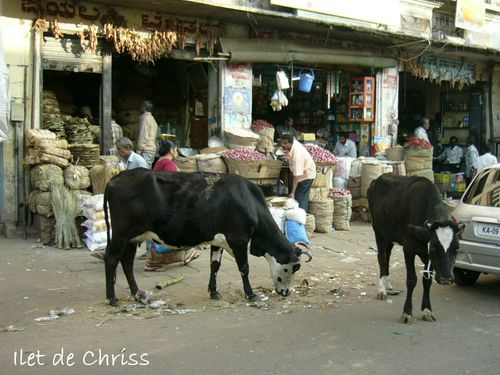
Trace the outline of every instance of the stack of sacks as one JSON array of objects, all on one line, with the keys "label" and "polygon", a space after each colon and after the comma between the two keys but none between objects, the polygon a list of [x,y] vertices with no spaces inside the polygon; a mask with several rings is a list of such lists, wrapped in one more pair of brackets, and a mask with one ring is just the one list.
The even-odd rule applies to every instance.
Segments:
[{"label": "stack of sacks", "polygon": [[104,194],[89,197],[85,199],[82,209],[83,216],[85,216],[87,220],[82,225],[86,227],[84,242],[87,248],[91,251],[105,250],[107,243],[107,233],[105,219],[105,213],[103,207]]},{"label": "stack of sacks", "polygon": [[66,140],[57,140],[56,134],[48,130],[36,129],[29,129],[26,135],[29,147],[28,150],[27,155],[24,159],[24,164],[53,164],[63,168],[67,167],[72,154],[68,150],[68,144]]}]

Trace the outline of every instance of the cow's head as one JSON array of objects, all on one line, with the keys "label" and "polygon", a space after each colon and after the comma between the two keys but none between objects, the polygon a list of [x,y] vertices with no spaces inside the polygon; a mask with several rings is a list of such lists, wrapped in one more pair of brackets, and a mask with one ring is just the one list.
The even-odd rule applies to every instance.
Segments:
[{"label": "cow's head", "polygon": [[283,296],[288,296],[291,292],[294,274],[300,269],[300,256],[304,255],[308,257],[307,263],[311,261],[312,257],[307,246],[303,243],[296,243],[293,247],[289,255],[285,257],[277,258],[268,253],[264,254],[270,265],[271,274],[277,293]]},{"label": "cow's head", "polygon": [[444,222],[436,222],[432,223],[426,222],[423,227],[410,225],[409,229],[414,239],[421,243],[426,243],[429,256],[432,266],[436,273],[435,280],[440,284],[450,284],[454,282],[453,274],[453,270],[456,256],[456,252],[459,246],[458,235],[464,230],[464,225],[448,221]]}]

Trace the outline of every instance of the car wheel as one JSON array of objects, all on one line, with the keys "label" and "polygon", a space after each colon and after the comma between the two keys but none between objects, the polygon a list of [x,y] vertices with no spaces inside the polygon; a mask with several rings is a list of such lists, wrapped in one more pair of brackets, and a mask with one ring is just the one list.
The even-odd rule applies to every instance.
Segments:
[{"label": "car wheel", "polygon": [[459,268],[454,268],[453,272],[454,274],[455,283],[460,286],[466,286],[473,285],[477,280],[480,274],[479,272],[475,271],[467,270]]}]

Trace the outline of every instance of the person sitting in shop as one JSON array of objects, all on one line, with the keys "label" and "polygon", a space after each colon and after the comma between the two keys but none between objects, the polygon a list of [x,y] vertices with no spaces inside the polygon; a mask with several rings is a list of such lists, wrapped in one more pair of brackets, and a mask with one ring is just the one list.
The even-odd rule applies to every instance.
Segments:
[{"label": "person sitting in shop", "polygon": [[341,157],[348,157],[357,158],[357,152],[356,145],[353,141],[348,138],[348,133],[340,133],[339,135],[339,139],[336,144],[333,152],[336,156]]},{"label": "person sitting in shop", "polygon": [[154,161],[157,148],[156,143],[157,139],[158,125],[151,112],[153,108],[153,103],[149,100],[145,100],[140,107],[141,115],[139,118],[138,131],[138,137],[136,150],[138,154],[142,156],[146,161],[150,170]]},{"label": "person sitting in shop", "polygon": [[285,133],[287,134],[291,134],[296,140],[298,137],[298,133],[293,127],[294,121],[292,117],[290,116],[286,116],[284,120],[284,124],[283,125],[279,125],[276,127],[276,131],[275,135],[276,139],[281,140]]},{"label": "person sitting in shop", "polygon": [[287,154],[288,159],[293,178],[292,189],[289,196],[294,199],[299,203],[299,207],[303,209],[307,212],[309,200],[309,193],[313,182],[316,177],[316,165],[312,158],[311,154],[307,150],[301,143],[297,141],[292,133],[283,133],[280,141],[280,145]]},{"label": "person sitting in shop", "polygon": [[430,127],[430,123],[428,119],[424,117],[419,121],[418,126],[415,130],[413,135],[417,138],[421,138],[430,143],[430,141],[428,135],[428,131]]},{"label": "person sitting in shop", "polygon": [[489,144],[487,144],[483,146],[484,152],[484,154],[478,157],[478,161],[477,172],[478,173],[482,170],[487,167],[498,163],[498,161],[497,157],[492,154],[491,153],[491,148]]},{"label": "person sitting in shop", "polygon": [[156,163],[153,169],[156,171],[171,171],[175,172],[180,170],[173,160],[177,157],[177,148],[175,144],[170,140],[166,140],[160,148],[159,153],[160,158]]},{"label": "person sitting in shop", "polygon": [[450,143],[448,147],[438,156],[433,159],[435,160],[442,161],[444,165],[443,170],[448,171],[452,173],[456,173],[460,172],[462,158],[463,156],[463,152],[462,148],[458,144],[458,139],[455,135],[450,138]]}]

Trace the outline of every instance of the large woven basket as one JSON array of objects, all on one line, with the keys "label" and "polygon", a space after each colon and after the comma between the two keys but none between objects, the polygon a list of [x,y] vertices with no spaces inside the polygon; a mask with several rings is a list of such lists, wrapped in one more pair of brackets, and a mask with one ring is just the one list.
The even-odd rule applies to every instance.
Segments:
[{"label": "large woven basket", "polygon": [[278,182],[282,165],[281,161],[275,160],[244,161],[235,160],[231,158],[223,157],[228,167],[229,173],[233,174],[237,174],[259,185],[274,185]]}]

